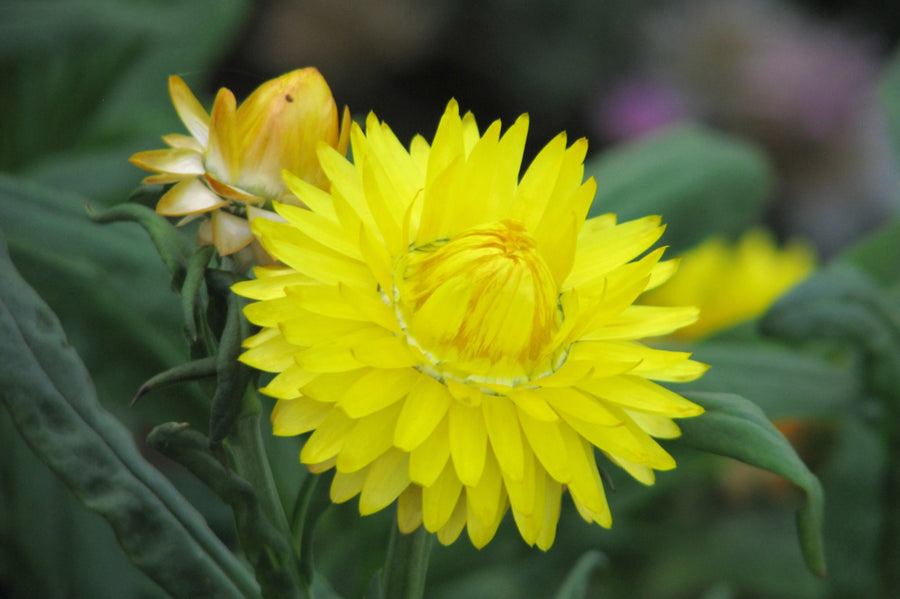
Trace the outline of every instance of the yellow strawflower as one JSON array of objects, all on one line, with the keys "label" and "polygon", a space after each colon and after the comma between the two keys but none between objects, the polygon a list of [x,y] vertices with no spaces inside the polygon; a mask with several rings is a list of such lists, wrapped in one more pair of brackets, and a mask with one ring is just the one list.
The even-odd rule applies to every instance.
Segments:
[{"label": "yellow strawflower", "polygon": [[298,202],[288,191],[280,174],[287,170],[314,185],[323,186],[327,183],[316,156],[316,146],[322,142],[345,154],[349,140],[349,111],[345,108],[341,135],[339,131],[338,110],[327,83],[316,68],[305,68],[288,73],[261,85],[238,108],[233,93],[224,87],[218,91],[211,114],[207,113],[182,79],[176,76],[169,77],[169,92],[178,115],[191,135],[171,134],[162,137],[169,148],[136,153],[129,160],[138,167],[158,173],[145,178],[143,183],[176,184],[160,198],[156,211],[167,216],[186,216],[182,224],[204,214],[211,218],[201,226],[197,240],[204,244],[213,243],[221,255],[234,254],[254,241],[247,219],[256,217],[277,218],[276,214],[261,209],[273,201]]},{"label": "yellow strawflower", "polygon": [[263,330],[246,341],[243,362],[276,375],[262,391],[278,399],[271,418],[276,436],[310,433],[299,457],[314,473],[336,468],[330,496],[337,503],[359,495],[359,512],[367,515],[396,502],[400,530],[410,532],[421,524],[448,545],[466,528],[473,545],[483,547],[493,536],[509,506],[524,541],[546,549],[553,543],[564,488],[585,520],[609,527],[612,520],[595,458],[595,448],[644,484],[653,484],[655,471],[675,468],[675,460],[653,439],[679,436],[674,419],[699,415],[703,409],[652,381],[691,381],[707,367],[690,359],[687,353],[651,349],[635,340],[666,334],[695,320],[696,308],[632,306],[638,295],[668,279],[675,267],[657,249],[638,259],[663,233],[658,216],[617,224],[613,214],[584,221],[596,189],[593,178],[583,182],[584,139],[567,146],[564,133],[552,140],[518,179],[529,119],[524,115],[502,135],[499,121],[480,133],[471,114],[460,117],[457,104],[450,101],[431,144],[417,136],[406,150],[387,126],[370,114],[365,133],[355,124],[351,134],[353,164],[329,147],[319,146],[319,160],[331,184],[330,193],[286,173],[287,185],[310,209],[275,204],[286,223],[255,219],[252,227],[266,249],[286,266],[256,268],[257,279],[235,285],[234,292],[256,300],[244,313]]},{"label": "yellow strawflower", "polygon": [[673,337],[685,340],[699,339],[761,315],[785,292],[808,275],[816,265],[812,248],[800,242],[792,242],[780,250],[771,234],[762,229],[750,229],[734,244],[721,237],[711,238],[684,254],[677,273],[664,285],[642,297],[641,301],[652,305],[697,305],[700,309],[700,317],[696,322],[674,332]]}]

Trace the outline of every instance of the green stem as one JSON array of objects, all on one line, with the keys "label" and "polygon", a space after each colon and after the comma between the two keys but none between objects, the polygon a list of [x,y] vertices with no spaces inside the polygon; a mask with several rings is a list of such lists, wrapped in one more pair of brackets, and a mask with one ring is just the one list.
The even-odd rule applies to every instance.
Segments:
[{"label": "green stem", "polygon": [[879,551],[881,580],[880,585],[881,598],[893,597],[900,585],[900,524],[900,472],[900,420],[900,398],[892,397],[885,414],[886,442],[886,460],[882,490],[884,508]]},{"label": "green stem", "polygon": [[433,535],[429,533],[421,525],[415,532],[408,534],[401,533],[395,521],[392,530],[382,580],[382,597],[393,599],[421,599],[424,595],[428,564]]},{"label": "green stem", "polygon": [[[234,461],[235,471],[250,483],[258,495],[262,511],[283,538],[288,547],[293,547],[293,542],[287,518],[279,497],[262,439],[260,420],[262,408],[258,398],[251,389],[245,395],[243,409],[235,424],[229,443]],[[308,596],[308,582],[301,576],[295,554],[294,558],[283,564],[303,596]]]}]

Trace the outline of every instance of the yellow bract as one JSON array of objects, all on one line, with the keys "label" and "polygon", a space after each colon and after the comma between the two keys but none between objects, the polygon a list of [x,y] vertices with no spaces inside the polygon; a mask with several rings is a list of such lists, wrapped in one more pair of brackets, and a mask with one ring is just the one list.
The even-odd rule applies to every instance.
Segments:
[{"label": "yellow bract", "polygon": [[712,238],[684,254],[678,273],[663,286],[644,296],[643,300],[650,303],[667,306],[687,303],[699,306],[702,314],[696,322],[676,331],[673,336],[685,340],[702,338],[763,314],[777,298],[808,275],[815,268],[815,257],[811,248],[799,242],[792,243],[780,250],[771,235],[762,229],[752,229],[743,235],[737,243],[732,244],[721,238]]},{"label": "yellow bract", "polygon": [[584,518],[608,527],[612,521],[596,461],[598,452],[645,484],[654,482],[654,471],[674,468],[674,461],[652,437],[669,438],[680,434],[672,419],[697,416],[703,409],[653,381],[690,381],[707,369],[684,353],[650,349],[636,339],[668,333],[697,319],[696,309],[635,306],[635,299],[673,274],[674,263],[661,261],[662,250],[646,252],[663,232],[657,216],[618,225],[612,214],[584,221],[596,189],[593,179],[583,180],[584,140],[568,145],[563,134],[549,143],[519,178],[528,120],[523,116],[502,135],[499,121],[480,132],[471,114],[460,117],[456,103],[450,102],[431,144],[417,136],[407,150],[375,115],[351,132],[353,164],[330,147],[319,146],[319,163],[331,186],[326,191],[298,177],[286,176],[287,187],[310,208],[275,204],[285,223],[256,219],[252,225],[264,248],[286,266],[257,268],[257,279],[235,285],[235,292],[253,299],[244,314],[263,330],[247,340],[243,362],[277,374],[262,391],[279,399],[272,416],[275,435],[309,434],[299,458],[315,472],[336,468],[330,496],[340,503],[358,495],[361,514],[373,513],[397,501],[399,528],[407,532],[421,525],[449,544],[465,529],[477,548],[489,542],[509,508],[525,541],[545,549],[553,543],[564,488]]},{"label": "yellow bract", "polygon": [[168,216],[185,216],[182,224],[207,213],[211,218],[202,225],[197,238],[201,244],[213,243],[221,255],[232,254],[248,246],[254,238],[247,221],[258,216],[279,219],[276,214],[262,208],[274,201],[297,202],[296,197],[288,193],[281,171],[286,170],[315,185],[323,186],[327,183],[319,164],[315,149],[320,142],[347,153],[349,110],[344,110],[342,138],[339,134],[338,111],[328,85],[315,68],[306,68],[287,73],[260,86],[238,108],[234,95],[227,89],[219,89],[211,114],[207,114],[180,76],[169,77],[169,90],[175,108],[191,136],[173,134],[162,137],[170,148],[136,153],[130,159],[135,166],[158,173],[144,179],[144,183],[175,184],[159,201],[156,212]]},{"label": "yellow bract", "polygon": [[428,355],[429,361],[448,375],[463,379],[478,373],[504,380],[527,380],[536,375],[535,369],[550,370],[552,356],[546,354],[562,319],[557,304],[559,294],[549,269],[537,250],[535,241],[518,221],[504,220],[465,231],[447,241],[409,252],[398,260],[394,275],[395,294],[394,305],[409,341]]}]

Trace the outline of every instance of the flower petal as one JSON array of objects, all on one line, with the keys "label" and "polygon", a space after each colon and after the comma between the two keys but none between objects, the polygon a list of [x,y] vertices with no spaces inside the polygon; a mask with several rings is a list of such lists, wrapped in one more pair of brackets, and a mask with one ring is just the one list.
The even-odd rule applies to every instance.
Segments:
[{"label": "flower petal", "polygon": [[487,435],[481,410],[456,403],[452,403],[448,412],[449,432],[449,441],[452,459],[459,481],[468,486],[476,486],[483,472],[487,445]]},{"label": "flower petal", "polygon": [[452,400],[446,387],[428,375],[420,374],[410,389],[404,403],[396,425],[394,440],[394,445],[405,451],[411,451],[420,445],[435,429],[439,423],[443,420]]},{"label": "flower petal", "polygon": [[218,209],[211,216],[213,242],[220,255],[224,256],[232,254],[246,247],[254,240],[254,236],[246,219],[240,217]]},{"label": "flower petal", "polygon": [[169,93],[177,113],[187,129],[202,147],[206,147],[209,137],[209,116],[184,81],[179,76],[169,76]]},{"label": "flower petal", "polygon": [[128,161],[142,169],[173,175],[202,175],[205,171],[202,159],[202,155],[190,149],[175,148],[173,149],[164,149],[139,152],[132,155]]},{"label": "flower petal", "polygon": [[369,467],[367,475],[361,491],[359,507],[361,515],[371,514],[386,507],[401,495],[404,490],[410,485],[409,472],[409,454],[392,448]]},{"label": "flower petal", "polygon": [[157,205],[156,212],[166,216],[178,216],[212,211],[227,205],[227,203],[215,194],[196,177],[179,182],[163,195]]}]

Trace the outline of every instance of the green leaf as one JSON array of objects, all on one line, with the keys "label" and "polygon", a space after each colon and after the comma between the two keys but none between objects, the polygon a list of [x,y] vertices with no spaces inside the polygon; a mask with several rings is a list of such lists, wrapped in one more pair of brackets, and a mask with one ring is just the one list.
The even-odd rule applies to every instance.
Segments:
[{"label": "green leaf", "polygon": [[122,203],[111,207],[101,212],[96,212],[90,205],[86,206],[89,218],[95,223],[104,224],[119,222],[134,222],[140,225],[148,234],[172,277],[174,287],[180,287],[183,283],[192,248],[192,244],[164,217],[156,213],[152,208],[136,203]]},{"label": "green leaf", "polygon": [[149,445],[187,468],[233,509],[236,527],[246,557],[254,566],[264,597],[282,599],[293,597],[298,598],[303,595],[301,583],[297,578],[289,539],[282,537],[263,512],[257,492],[249,482],[228,469],[215,457],[210,449],[210,441],[206,436],[182,423],[165,423],[153,429],[147,439]]},{"label": "green leaf", "polygon": [[233,293],[228,296],[226,321],[217,351],[216,360],[216,390],[212,400],[210,415],[210,441],[214,446],[220,444],[230,433],[243,407],[243,399],[251,378],[252,371],[249,367],[238,360],[242,347],[242,342],[248,335],[248,324],[242,313],[243,299]]},{"label": "green leaf", "polygon": [[110,527],[104,519],[83,507],[65,485],[39,459],[19,434],[9,414],[0,401],[0,506],[0,592],[6,599],[38,597],[139,597],[147,599],[168,597],[164,591],[131,563],[121,549]]},{"label": "green leaf", "polygon": [[896,286],[900,281],[900,225],[900,219],[895,219],[877,230],[842,252],[838,260],[849,264],[864,271],[873,281],[884,287]]},{"label": "green leaf", "polygon": [[822,533],[824,510],[824,497],[820,483],[798,456],[791,445],[755,404],[737,395],[709,393],[685,393],[686,397],[705,408],[707,412],[699,417],[679,420],[682,436],[677,442],[691,448],[732,458],[783,476],[805,492],[805,500],[797,513],[797,523],[802,552],[810,570],[818,576],[824,576],[826,571]]},{"label": "green leaf", "polygon": [[661,215],[667,227],[663,240],[677,254],[713,234],[736,235],[750,224],[760,221],[773,184],[773,172],[765,156],[752,145],[695,125],[681,125],[653,136],[617,147],[588,162],[585,167],[585,176],[594,175],[599,189],[589,215],[614,213],[623,221],[655,214]]},{"label": "green leaf", "polygon": [[887,596],[900,586],[900,546],[897,542],[900,531],[900,508],[896,499],[900,491],[900,310],[890,295],[869,276],[848,260],[842,260],[819,272],[776,302],[762,320],[762,329],[768,334],[799,342],[826,342],[845,352],[855,352],[861,361],[866,394],[880,401],[881,414],[877,424],[887,459],[881,473],[882,518],[880,525],[880,545],[877,556],[882,595]]},{"label": "green leaf", "polygon": [[215,251],[213,246],[205,246],[197,249],[188,264],[184,281],[181,291],[181,303],[186,335],[190,343],[198,343],[199,335],[196,323],[204,317],[204,311],[199,295],[205,276],[206,269]]},{"label": "green leaf", "polygon": [[144,383],[133,398],[131,404],[133,405],[145,394],[167,386],[199,380],[216,376],[216,357],[207,357],[180,364],[156,375]]},{"label": "green leaf", "polygon": [[[137,383],[177,364],[184,353],[184,344],[177,301],[170,288],[168,275],[147,235],[134,222],[102,226],[91,222],[84,211],[86,198],[0,174],[0,221],[8,240],[10,253],[22,275],[59,317],[70,339],[92,374],[101,399],[115,398],[125,404],[135,394]],[[108,367],[112,360],[116,368]],[[102,333],[97,329],[102,322]]]},{"label": "green leaf", "polygon": [[585,599],[589,590],[590,580],[595,571],[608,565],[608,560],[605,555],[598,551],[592,550],[582,555],[569,572],[555,595],[555,599]]},{"label": "green leaf", "polygon": [[57,187],[91,194],[93,200],[108,204],[122,199],[140,178],[140,171],[125,164],[130,153],[160,146],[159,135],[183,131],[167,94],[166,81],[170,74],[182,74],[202,98],[203,81],[234,40],[251,4],[245,0],[193,0],[189,2],[166,2],[139,0],[31,0],[0,3],[0,82],[5,92],[0,99],[0,168],[17,171]]},{"label": "green leaf", "polygon": [[0,370],[0,399],[27,443],[87,507],[107,519],[129,559],[175,597],[256,597],[260,592],[249,573],[208,528],[202,516],[139,454],[127,430],[98,404],[90,377],[75,352],[69,347],[56,317],[18,274],[4,249],[0,255],[0,355],[5,367]]},{"label": "green leaf", "polygon": [[761,321],[761,328],[766,334],[795,341],[828,340],[859,351],[865,360],[866,371],[865,378],[869,390],[900,411],[900,310],[892,304],[881,287],[863,272],[847,262],[840,262],[816,273],[777,301]]},{"label": "green leaf", "polygon": [[753,401],[772,419],[795,418],[827,419],[842,416],[859,398],[862,390],[858,375],[854,369],[829,362],[812,354],[787,347],[783,344],[757,338],[745,339],[714,338],[700,343],[695,349],[691,358],[713,365],[702,377],[692,382],[676,384],[678,391],[718,391],[724,389]]}]

